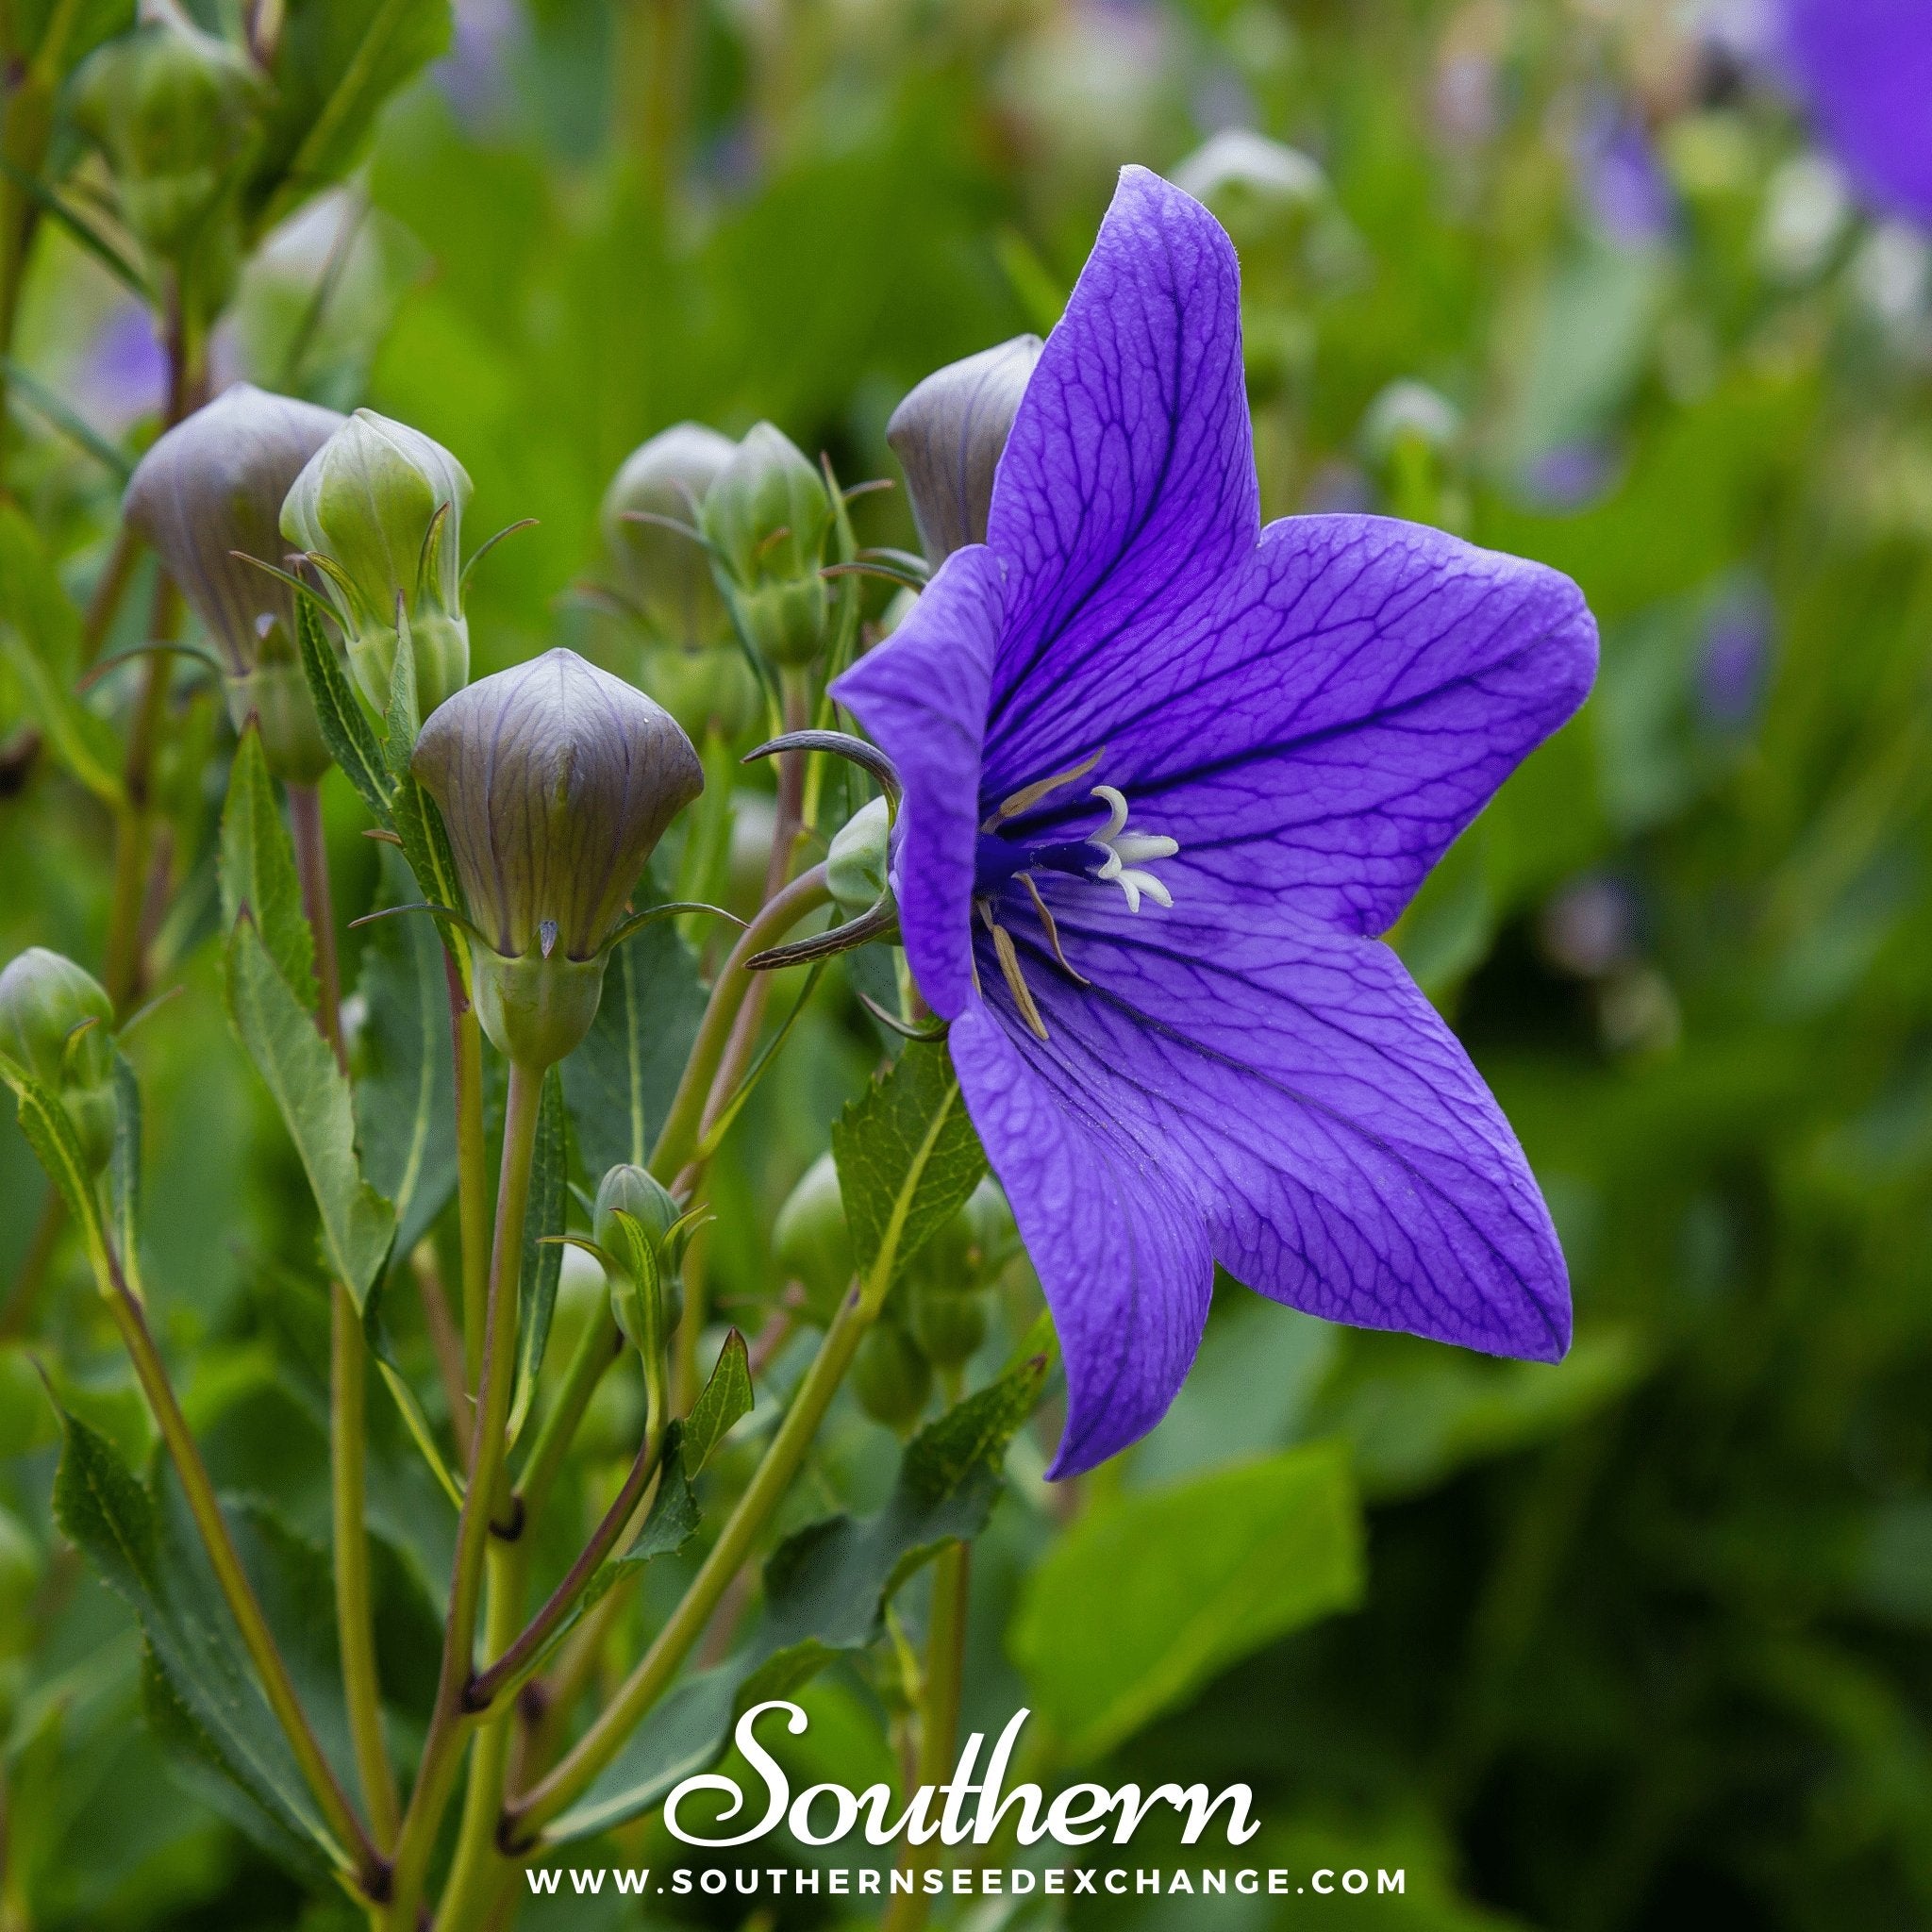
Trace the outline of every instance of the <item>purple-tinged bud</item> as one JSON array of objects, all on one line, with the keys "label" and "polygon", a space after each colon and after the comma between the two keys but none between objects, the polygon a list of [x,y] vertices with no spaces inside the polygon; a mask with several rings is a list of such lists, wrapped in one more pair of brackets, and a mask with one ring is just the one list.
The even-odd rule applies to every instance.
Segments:
[{"label": "purple-tinged bud", "polygon": [[240,383],[159,437],[132,474],[123,503],[126,522],[151,543],[206,629],[223,660],[229,709],[238,729],[253,715],[258,718],[270,768],[291,783],[314,783],[329,765],[294,642],[293,591],[246,558],[280,566],[287,552],[277,525],[283,499],[307,462],[345,420],[336,411]]},{"label": "purple-tinged bud", "polygon": [[103,152],[115,181],[121,210],[129,229],[157,256],[173,262],[206,245],[211,217],[248,148],[270,92],[266,77],[243,51],[195,25],[172,0],[142,0],[140,24],[96,49],[75,75],[70,97],[75,125]]},{"label": "purple-tinged bud", "polygon": [[742,632],[761,657],[783,668],[809,664],[822,651],[829,634],[832,606],[821,570],[836,516],[822,475],[795,445],[770,423],[759,423],[747,435],[706,494],[701,528],[713,548],[718,581]]},{"label": "purple-tinged bud", "polygon": [[651,698],[560,647],[460,690],[431,716],[418,738],[411,767],[441,808],[470,917],[486,941],[475,949],[478,1016],[493,1042],[514,1062],[543,1067],[564,1058],[590,1029],[601,992],[607,943],[655,845],[675,814],[704,789],[702,764],[677,724]]},{"label": "purple-tinged bud", "polygon": [[729,439],[706,425],[685,422],[658,433],[635,450],[620,468],[606,493],[600,515],[607,545],[625,590],[660,641],[691,651],[722,642],[728,635],[727,617],[701,544],[640,516],[663,517],[696,529],[709,487],[730,463],[738,448]]},{"label": "purple-tinged bud", "polygon": [[291,488],[279,518],[282,536],[313,558],[343,634],[356,680],[378,713],[387,708],[399,634],[398,608],[408,627],[420,716],[425,719],[469,678],[469,636],[462,607],[461,517],[473,487],[460,462],[428,436],[366,409],[359,409],[315,453]]},{"label": "purple-tinged bud", "polygon": [[113,1008],[104,990],[85,970],[67,958],[35,946],[16,957],[0,974],[0,1054],[6,1055],[60,1098],[90,1172],[96,1174],[106,1168],[112,1148],[117,1116],[111,1038]]},{"label": "purple-tinged bud", "polygon": [[933,567],[958,548],[985,541],[995,474],[1024,391],[1044,346],[1041,339],[1029,333],[946,366],[925,377],[903,399],[888,422],[887,440],[903,467],[923,549]]}]

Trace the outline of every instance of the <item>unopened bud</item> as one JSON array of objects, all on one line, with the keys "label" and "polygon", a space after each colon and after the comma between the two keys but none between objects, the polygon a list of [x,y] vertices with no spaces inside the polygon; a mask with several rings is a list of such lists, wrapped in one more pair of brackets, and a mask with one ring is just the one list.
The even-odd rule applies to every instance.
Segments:
[{"label": "unopened bud", "polygon": [[660,1357],[682,1314],[681,1247],[670,1239],[680,1216],[675,1199],[642,1167],[623,1164],[608,1171],[597,1191],[593,1213],[593,1236],[617,1271],[609,1281],[613,1312],[626,1338],[653,1362]]},{"label": "unopened bud", "polygon": [[271,770],[291,783],[313,783],[330,762],[295,650],[292,590],[247,558],[280,566],[287,551],[277,526],[283,500],[306,463],[344,422],[339,412],[239,383],[160,436],[135,469],[124,498],[126,523],[150,542],[207,631],[223,662],[229,709],[238,730],[251,715],[258,717]]},{"label": "unopened bud", "polygon": [[761,699],[758,680],[743,651],[733,641],[693,649],[663,644],[644,651],[638,682],[663,706],[694,741],[714,730],[728,740],[739,735],[757,716]]},{"label": "unopened bud", "polygon": [[823,476],[796,446],[770,423],[758,423],[747,435],[711,486],[704,505],[702,530],[714,547],[720,586],[754,648],[772,663],[789,667],[808,665],[822,650],[827,636],[831,606],[821,570],[835,516]]},{"label": "unopened bud", "polygon": [[605,968],[604,947],[658,841],[675,814],[703,791],[703,766],[677,724],[651,698],[560,647],[459,691],[430,717],[417,741],[411,767],[441,809],[467,908],[486,941],[475,949],[478,1016],[491,1040],[512,1060],[534,1068],[560,1060],[580,1041],[595,1016]]},{"label": "unopened bud", "polygon": [[983,1295],[971,1291],[962,1291],[943,1285],[934,1277],[921,1277],[910,1284],[908,1294],[910,1330],[926,1357],[941,1368],[957,1367],[971,1359],[985,1340],[987,1323]]},{"label": "unopened bud", "polygon": [[826,858],[826,882],[835,900],[847,911],[861,911],[874,906],[887,893],[891,817],[887,800],[880,796],[862,807],[832,839]]},{"label": "unopened bud", "polygon": [[984,1176],[959,1211],[935,1230],[915,1257],[911,1267],[918,1277],[956,1293],[967,1293],[985,1286],[1009,1259],[1019,1246],[1017,1231],[1006,1196],[995,1180]]},{"label": "unopened bud", "polygon": [[854,1275],[854,1261],[835,1160],[829,1152],[821,1156],[805,1173],[778,1212],[773,1230],[774,1254],[780,1272],[797,1280],[805,1291],[808,1316],[822,1325],[829,1324],[845,1295]]},{"label": "unopened bud", "polygon": [[91,1174],[102,1172],[111,1155],[117,1114],[113,1082],[112,1006],[102,987],[80,965],[49,950],[36,946],[16,957],[0,974],[0,1051],[60,1098]]},{"label": "unopened bud", "polygon": [[402,615],[411,645],[419,715],[425,720],[469,679],[469,641],[461,596],[460,525],[472,484],[460,463],[443,447],[413,428],[360,408],[317,451],[296,478],[281,509],[282,536],[312,557],[347,644],[351,668],[364,694],[380,714],[388,705]]},{"label": "unopened bud", "polygon": [[903,467],[923,549],[935,567],[956,549],[986,541],[994,477],[1023,395],[1044,345],[1038,336],[1024,335],[947,366],[925,377],[903,399],[888,423],[887,440]]},{"label": "unopened bud", "polygon": [[932,1364],[909,1333],[895,1321],[881,1319],[862,1338],[853,1360],[851,1375],[855,1394],[867,1415],[903,1434],[909,1431],[924,1409],[932,1386]]},{"label": "unopened bud", "polygon": [[661,641],[691,651],[720,642],[727,634],[727,619],[702,544],[641,516],[663,517],[696,529],[710,485],[730,462],[738,447],[724,434],[689,421],[660,432],[633,452],[618,471],[604,497],[600,517],[606,542],[625,591]]},{"label": "unopened bud", "polygon": [[243,51],[195,25],[172,0],[142,0],[139,25],[95,49],[74,76],[71,98],[75,125],[103,152],[114,179],[123,215],[129,229],[157,256],[175,261],[204,242],[211,213],[247,148],[270,92],[265,77]]}]

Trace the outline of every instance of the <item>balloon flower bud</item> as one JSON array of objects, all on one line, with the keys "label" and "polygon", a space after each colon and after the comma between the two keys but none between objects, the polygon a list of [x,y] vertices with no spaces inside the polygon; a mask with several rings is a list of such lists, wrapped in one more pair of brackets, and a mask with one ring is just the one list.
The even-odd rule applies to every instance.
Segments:
[{"label": "balloon flower bud", "polygon": [[619,917],[657,841],[677,812],[703,791],[703,768],[685,733],[651,698],[560,647],[459,691],[430,717],[416,743],[412,769],[441,809],[471,920],[480,941],[474,953],[478,1018],[494,1044],[511,1060],[534,1069],[561,1060],[581,1041],[595,1017],[609,946],[622,930]]},{"label": "balloon flower bud", "polygon": [[291,783],[314,783],[329,764],[296,648],[292,590],[249,558],[279,566],[286,552],[277,525],[283,500],[298,474],[344,420],[334,411],[240,383],[159,437],[133,473],[123,504],[127,524],[150,542],[208,632],[223,662],[229,710],[238,729],[253,715],[258,718],[270,768]]},{"label": "balloon flower bud", "polygon": [[855,1267],[834,1157],[827,1151],[808,1169],[779,1210],[773,1230],[774,1255],[781,1274],[797,1280],[805,1291],[807,1315],[822,1326],[830,1323],[852,1282]]},{"label": "balloon flower bud", "polygon": [[831,606],[821,569],[836,515],[823,476],[796,446],[770,423],[759,423],[747,435],[711,486],[705,502],[700,528],[712,545],[718,581],[745,637],[764,658],[783,668],[808,665],[822,650],[828,633]]},{"label": "balloon flower bud", "polygon": [[608,1171],[595,1196],[592,1231],[597,1245],[608,1257],[607,1272],[614,1316],[625,1334],[651,1365],[659,1362],[682,1313],[680,1211],[675,1198],[644,1168],[622,1164]]},{"label": "balloon flower bud", "polygon": [[175,262],[205,242],[210,221],[252,140],[270,92],[265,77],[242,50],[195,25],[172,0],[142,0],[139,24],[93,51],[75,75],[70,99],[75,125],[103,153],[115,182],[122,213],[129,229],[157,256]]},{"label": "balloon flower bud", "polygon": [[16,957],[0,974],[0,1052],[60,1098],[90,1174],[104,1170],[112,1149],[117,1114],[113,1079],[112,1007],[104,990],[84,969],[58,954],[36,946]]},{"label": "balloon flower bud", "polygon": [[1024,335],[947,366],[925,377],[904,398],[888,422],[887,440],[903,467],[923,549],[935,567],[956,549],[986,541],[994,476],[1024,392],[1044,345],[1039,336]]},{"label": "balloon flower bud", "polygon": [[728,634],[727,618],[701,543],[642,517],[659,517],[695,529],[709,488],[736,455],[736,444],[714,429],[687,421],[663,431],[640,446],[621,466],[605,495],[600,518],[606,543],[625,591],[660,641],[692,650],[720,643]]},{"label": "balloon flower bud", "polygon": [[833,838],[827,854],[826,880],[835,901],[845,910],[858,913],[877,904],[888,891],[889,845],[891,816],[887,800],[880,796],[862,807]]},{"label": "balloon flower bud", "polygon": [[925,1407],[932,1387],[932,1364],[912,1336],[896,1321],[882,1318],[863,1338],[854,1357],[851,1374],[855,1394],[867,1415],[903,1434],[909,1432]]},{"label": "balloon flower bud", "polygon": [[470,477],[451,454],[420,431],[360,408],[316,452],[294,481],[281,510],[281,534],[315,562],[343,634],[356,681],[379,713],[387,708],[399,638],[406,628],[414,667],[418,715],[426,719],[469,679],[469,638],[462,608],[461,517],[471,492]]}]

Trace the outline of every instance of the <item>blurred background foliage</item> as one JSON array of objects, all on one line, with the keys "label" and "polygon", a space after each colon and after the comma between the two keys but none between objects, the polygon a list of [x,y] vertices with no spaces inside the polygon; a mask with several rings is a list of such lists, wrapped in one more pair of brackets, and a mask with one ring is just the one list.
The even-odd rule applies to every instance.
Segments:
[{"label": "blurred background foliage", "polygon": [[[390,107],[364,164],[268,237],[213,344],[215,373],[402,417],[455,450],[475,480],[473,530],[536,517],[479,571],[470,608],[479,674],[563,641],[648,681],[638,640],[582,588],[607,575],[596,508],[616,465],[648,433],[688,416],[736,434],[767,416],[851,479],[895,475],[882,432],[896,399],[934,366],[1055,318],[1124,160],[1158,166],[1209,200],[1238,240],[1265,510],[1382,508],[1558,565],[1582,584],[1605,633],[1598,693],[1458,843],[1395,935],[1517,1124],[1558,1219],[1576,1286],[1577,1347],[1556,1372],[1319,1325],[1224,1287],[1195,1375],[1156,1436],[1072,1497],[1045,1495],[1028,1442],[977,1561],[968,1722],[996,1730],[1020,1701],[1045,1707],[1102,1781],[1249,1780],[1267,1827],[1246,1862],[1407,1868],[1400,1899],[1082,1901],[1069,1920],[1138,1931],[1338,1922],[1474,1931],[1932,1925],[1932,261],[1924,236],[1862,209],[1732,17],[1644,0],[458,0],[449,53]],[[5,1927],[286,1927],[295,1894],[137,1724],[131,1620],[60,1545],[47,1513],[56,1429],[36,1375],[134,1456],[146,1416],[66,1242],[0,1356],[0,1707],[6,1735]],[[220,1011],[210,839],[222,781],[184,752],[159,768],[178,886],[155,947],[175,998],[134,1036],[150,1132],[148,1267],[189,1407],[222,1478],[318,1537],[326,1519],[320,1300],[301,1174]],[[87,248],[47,224],[31,257],[13,344],[8,480],[83,603],[109,553],[123,464],[154,432],[164,369],[144,312]],[[880,1050],[841,971],[831,974],[720,1163],[708,1265],[724,1313],[771,1300],[770,1219]],[[107,904],[108,816],[47,753],[11,658],[0,669],[0,958],[38,942],[98,962]],[[1343,1457],[1366,1508],[1361,1553],[1315,1574],[1291,1510],[1239,1548],[1165,1550],[1164,1502],[1187,1482],[1210,1516],[1238,1459],[1324,1444],[1257,1467],[1292,1483]],[[386,1676],[421,1686],[434,1669],[437,1500],[388,1413],[376,1416]],[[847,1672],[812,1690],[814,1774],[861,1784],[889,1757],[873,1692]],[[9,1117],[0,1127],[0,1279],[13,1280],[41,1224],[42,1181]],[[891,1443],[854,1413],[828,1449],[819,1495],[878,1499]],[[341,904],[367,905],[377,864],[340,774],[325,790]],[[912,542],[897,492],[863,500],[861,541]],[[575,1928],[635,1922],[609,1898],[543,1912]],[[177,742],[227,728],[186,679]],[[611,1390],[607,1454],[628,1456],[629,1393]],[[740,843],[758,865],[757,791],[740,794]],[[1229,1524],[1271,1524],[1262,1491],[1241,1490]],[[90,701],[111,714],[133,700],[119,672]],[[110,645],[143,634],[140,585]],[[1158,1862],[1151,1824],[1123,1857]]]}]

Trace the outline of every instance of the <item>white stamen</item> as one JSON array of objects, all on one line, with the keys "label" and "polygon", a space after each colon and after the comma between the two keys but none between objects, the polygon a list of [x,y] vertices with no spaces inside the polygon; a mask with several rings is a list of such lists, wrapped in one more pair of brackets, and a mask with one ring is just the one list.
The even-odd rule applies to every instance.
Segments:
[{"label": "white stamen", "polygon": [[1097,786],[1090,793],[1108,806],[1109,817],[1106,825],[1087,835],[1086,841],[1105,854],[1103,861],[1089,873],[1096,881],[1118,883],[1126,898],[1130,913],[1139,913],[1143,894],[1165,908],[1174,906],[1171,891],[1154,873],[1146,869],[1147,862],[1174,857],[1180,848],[1177,841],[1165,835],[1125,832],[1130,808],[1124,793],[1112,786]]}]

